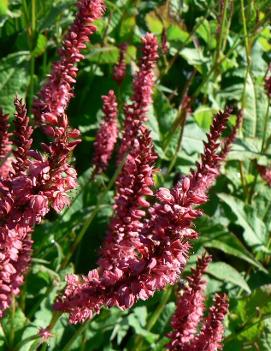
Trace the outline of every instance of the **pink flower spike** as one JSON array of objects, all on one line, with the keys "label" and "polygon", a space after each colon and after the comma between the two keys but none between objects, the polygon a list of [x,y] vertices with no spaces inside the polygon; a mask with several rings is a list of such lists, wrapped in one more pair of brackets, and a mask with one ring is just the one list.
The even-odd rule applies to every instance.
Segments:
[{"label": "pink flower spike", "polygon": [[138,137],[135,141],[131,152],[128,156],[120,174],[116,182],[116,192],[114,208],[114,214],[109,227],[101,252],[101,257],[98,263],[106,270],[110,265],[116,269],[127,269],[129,265],[129,261],[133,261],[133,259],[136,254],[136,248],[139,244],[138,237],[142,227],[140,220],[146,215],[146,210],[151,204],[143,197],[153,195],[151,188],[154,184],[153,178],[154,172],[154,164],[157,158],[149,131],[145,127],[141,127]]},{"label": "pink flower spike", "polygon": [[128,46],[126,43],[122,43],[119,47],[119,58],[118,63],[114,66],[113,71],[113,79],[118,83],[116,84],[121,85],[125,77],[126,69],[125,54],[127,50]]},{"label": "pink flower spike", "polygon": [[147,114],[148,108],[152,101],[152,91],[154,83],[154,70],[158,55],[157,53],[158,45],[156,37],[148,32],[142,40],[142,56],[140,60],[138,71],[135,76],[133,82],[133,95],[131,99],[131,103],[125,105],[124,108],[125,119],[124,124],[124,132],[122,138],[122,140],[118,154],[119,163],[123,158],[123,157],[130,148],[135,138],[140,125],[147,120]]},{"label": "pink flower spike", "polygon": [[223,322],[226,315],[228,311],[228,299],[226,294],[216,294],[214,301],[214,305],[210,309],[209,315],[208,316],[203,323],[202,331],[195,339],[193,343],[193,348],[190,349],[194,351],[198,350],[213,351],[217,351],[222,350],[223,346],[222,344],[224,329]]},{"label": "pink flower spike", "polygon": [[73,95],[73,86],[77,75],[78,69],[76,66],[84,57],[80,52],[87,46],[85,45],[89,40],[89,36],[93,34],[96,30],[96,28],[93,24],[94,21],[98,19],[103,15],[105,8],[103,0],[77,0],[77,15],[72,25],[69,29],[64,39],[62,47],[59,52],[60,57],[58,61],[54,63],[51,74],[35,100],[33,104],[33,111],[38,123],[53,125],[57,125],[58,121],[58,116],[64,114],[69,102]]},{"label": "pink flower spike", "polygon": [[185,344],[190,342],[194,337],[197,331],[197,329],[204,311],[204,292],[206,285],[206,281],[203,280],[202,276],[206,270],[209,262],[211,261],[211,256],[204,255],[198,259],[196,269],[192,269],[192,274],[188,278],[188,284],[179,298],[177,304],[177,308],[175,313],[172,318],[171,324],[173,331],[167,336],[172,340],[168,346],[168,349],[175,351],[182,350]]},{"label": "pink flower spike", "polygon": [[232,137],[226,141],[226,147],[223,148],[225,149],[221,154],[218,150],[220,146],[220,139],[224,130],[226,129],[227,122],[233,109],[227,107],[224,112],[220,112],[215,116],[209,132],[207,135],[207,142],[204,142],[204,150],[200,161],[197,165],[196,170],[191,172],[190,180],[191,186],[190,184],[191,195],[193,191],[193,200],[191,199],[192,202],[200,204],[207,201],[203,199],[206,197],[206,193],[215,180],[219,173],[220,167],[224,157],[226,156],[226,152],[230,146],[235,136],[236,132],[235,127]]},{"label": "pink flower spike", "polygon": [[115,144],[117,140],[118,132],[118,126],[117,122],[118,108],[115,94],[113,90],[110,90],[107,96],[102,96],[103,102],[103,108],[104,118],[97,133],[96,139],[94,145],[94,150],[93,163],[95,166],[96,173],[100,173],[106,170],[114,148]]}]

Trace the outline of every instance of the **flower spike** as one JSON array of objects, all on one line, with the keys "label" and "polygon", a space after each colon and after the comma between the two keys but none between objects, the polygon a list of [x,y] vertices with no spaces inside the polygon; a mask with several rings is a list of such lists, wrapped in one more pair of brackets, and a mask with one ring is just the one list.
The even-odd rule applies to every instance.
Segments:
[{"label": "flower spike", "polygon": [[131,103],[125,105],[124,108],[125,119],[124,124],[124,132],[122,138],[122,140],[118,154],[118,160],[121,161],[123,157],[129,150],[137,134],[137,132],[141,124],[147,120],[147,114],[148,108],[152,101],[152,91],[154,83],[154,70],[158,55],[157,53],[158,45],[156,37],[148,32],[142,40],[142,56],[140,60],[138,71],[133,81],[133,94]]},{"label": "flower spike", "polygon": [[210,309],[209,315],[208,316],[203,323],[202,331],[195,339],[192,346],[191,350],[196,351],[196,350],[217,351],[222,350],[222,346],[223,334],[224,330],[223,321],[228,311],[228,299],[226,294],[216,294],[214,301],[214,305]]},{"label": "flower spike", "polygon": [[114,66],[113,71],[113,79],[118,83],[116,84],[121,85],[125,77],[126,69],[125,54],[127,50],[128,46],[126,43],[122,43],[119,47],[119,59],[118,63]]},{"label": "flower spike", "polygon": [[58,121],[58,116],[64,114],[69,102],[73,95],[73,86],[76,80],[78,69],[75,65],[85,57],[81,54],[82,49],[86,48],[86,44],[89,40],[89,36],[95,32],[96,28],[93,24],[93,22],[102,16],[105,9],[103,0],[78,0],[77,5],[77,15],[72,25],[68,31],[64,39],[63,45],[59,52],[60,57],[58,61],[54,63],[52,71],[33,104],[33,111],[38,123],[53,125],[57,125]]},{"label": "flower spike", "polygon": [[173,331],[167,336],[172,340],[168,346],[169,350],[177,351],[180,350],[180,346],[189,342],[194,338],[196,332],[204,311],[204,291],[206,287],[206,281],[202,277],[206,270],[209,262],[211,261],[211,256],[204,255],[198,259],[196,269],[192,269],[192,274],[188,278],[188,285],[184,289],[182,296],[178,300],[176,312],[172,318],[171,324]]},{"label": "flower spike", "polygon": [[[109,255],[103,252],[98,268],[90,271],[87,277],[74,275],[67,278],[67,286],[64,295],[56,300],[55,309],[70,313],[70,323],[77,323],[82,322],[99,312],[102,306],[110,307],[116,306],[122,309],[127,309],[140,299],[145,300],[152,296],[157,290],[161,290],[168,284],[174,284],[177,280],[185,265],[189,255],[190,241],[198,236],[192,226],[193,220],[201,215],[201,211],[194,207],[207,201],[206,193],[218,174],[221,161],[219,154],[219,139],[226,126],[227,121],[231,110],[227,110],[223,113],[219,113],[214,119],[203,154],[201,160],[196,169],[190,176],[184,177],[173,189],[160,188],[155,196],[156,200],[152,206],[145,202],[139,203],[144,209],[144,203],[148,209],[146,217],[142,211],[133,213],[140,218],[136,226],[130,227],[134,217],[123,217],[125,222],[118,230],[116,237],[121,239],[117,246],[105,246],[113,259],[106,259]],[[125,189],[124,203],[130,195],[129,185]],[[130,172],[132,179],[137,173]],[[130,229],[127,236],[126,228]]]},{"label": "flower spike", "polygon": [[115,94],[113,90],[110,90],[108,95],[102,97],[103,101],[103,108],[104,118],[97,133],[96,139],[94,145],[94,149],[93,164],[95,165],[95,169],[96,173],[100,173],[106,170],[115,145],[117,140],[118,132],[117,118],[118,112],[118,107]]}]

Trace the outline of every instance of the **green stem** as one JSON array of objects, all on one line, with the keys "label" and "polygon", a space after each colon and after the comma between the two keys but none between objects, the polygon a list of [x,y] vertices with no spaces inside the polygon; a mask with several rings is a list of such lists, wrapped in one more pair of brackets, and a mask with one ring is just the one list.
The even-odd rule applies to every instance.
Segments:
[{"label": "green stem", "polygon": [[[213,73],[216,73],[215,68],[216,67],[215,64],[213,64],[209,72],[205,76],[193,94],[192,102],[194,102],[194,101],[200,93],[202,89],[202,88],[207,81],[212,78]],[[229,57],[232,52],[234,52],[239,43],[239,38],[236,38],[235,41],[232,46],[224,57],[220,60],[219,64],[221,65],[225,59]]]},{"label": "green stem", "polygon": [[[49,331],[53,331],[52,330],[58,321],[61,316],[62,316],[63,312],[58,311],[54,311],[50,322],[47,328],[45,328]],[[47,345],[45,341],[43,344],[42,342],[42,346],[41,351],[45,351],[47,349]]]},{"label": "green stem", "polygon": [[71,347],[78,337],[82,336],[82,335],[89,325],[89,323],[84,323],[78,328],[77,329],[73,335],[69,340],[62,350],[63,351],[69,351]]},{"label": "green stem", "polygon": [[[233,340],[236,340],[236,337],[247,330],[261,322],[265,320],[270,318],[271,316],[270,312],[269,314],[264,315],[258,320],[254,322],[247,324],[243,325],[237,332],[230,335],[223,340],[226,342]],[[251,320],[251,319],[252,318],[248,319]]]},{"label": "green stem", "polygon": [[[147,331],[151,331],[154,326],[158,320],[166,305],[171,295],[172,291],[172,286],[168,286],[164,291],[159,304],[158,306],[147,323],[146,328]],[[134,346],[134,351],[142,351],[143,339],[142,335],[137,335],[134,342],[135,348]]]},{"label": "green stem", "polygon": [[30,351],[36,351],[40,345],[41,341],[40,343],[40,340],[36,340],[31,346],[29,350]]},{"label": "green stem", "polygon": [[156,84],[158,80],[159,80],[168,73],[171,68],[174,64],[180,53],[186,46],[189,42],[196,32],[196,31],[207,18],[209,15],[209,10],[204,17],[199,21],[197,23],[189,34],[189,35],[178,50],[173,57],[168,63],[164,70],[162,71],[160,75],[157,79]]},{"label": "green stem", "polygon": [[245,12],[244,0],[240,0],[241,9],[241,13],[243,28],[244,37],[245,47],[247,62],[248,67],[250,64],[250,55],[249,42],[248,37],[247,26]]},{"label": "green stem", "polygon": [[30,67],[30,77],[29,92],[29,96],[28,103],[31,108],[32,104],[34,93],[34,85],[35,77],[34,79],[35,73],[35,59],[31,54]]},{"label": "green stem", "polygon": [[155,312],[152,314],[150,319],[147,324],[147,328],[146,326],[147,331],[151,331],[151,330],[154,326],[158,320],[166,305],[171,295],[172,291],[172,286],[168,286],[163,293],[163,295],[162,297],[159,305]]},{"label": "green stem", "polygon": [[32,0],[31,3],[31,24],[32,34],[35,33],[36,29],[36,0]]},{"label": "green stem", "polygon": [[224,0],[226,1],[221,3],[223,3],[222,16],[222,22],[219,35],[217,48],[216,51],[214,66],[215,67],[215,71],[219,72],[220,65],[220,61],[222,44],[224,39],[225,28],[226,22],[227,12],[228,4],[228,0]]},{"label": "green stem", "polygon": [[[15,346],[13,351],[20,351],[21,348],[28,343],[34,340],[35,340],[39,339],[39,337],[39,335],[33,335],[31,336],[26,338],[21,341]],[[38,341],[37,343],[32,343],[35,344],[39,343],[39,340]]]},{"label": "green stem", "polygon": [[[33,51],[35,47],[36,24],[36,0],[31,0],[31,35],[30,39],[31,45],[30,50]],[[31,52],[30,71],[30,77],[29,96],[29,106],[32,106],[32,102],[34,94],[34,85],[35,65],[35,57],[34,57]]]},{"label": "green stem", "polygon": [[248,196],[247,190],[247,186],[244,174],[243,167],[243,162],[241,161],[239,161],[239,170],[240,174],[241,182],[243,189],[244,197],[247,203],[247,194]]}]

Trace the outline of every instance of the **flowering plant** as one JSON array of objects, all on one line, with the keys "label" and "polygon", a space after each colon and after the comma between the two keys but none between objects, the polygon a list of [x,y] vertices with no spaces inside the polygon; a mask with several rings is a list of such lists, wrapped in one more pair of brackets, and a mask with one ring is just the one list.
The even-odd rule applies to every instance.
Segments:
[{"label": "flowering plant", "polygon": [[266,0],[251,3],[230,1],[158,1],[50,0],[41,3],[34,0],[8,0],[0,6],[0,77],[0,350],[105,350],[159,351],[164,350],[270,350],[270,198],[271,194],[270,125],[270,101],[271,95],[269,5]]}]

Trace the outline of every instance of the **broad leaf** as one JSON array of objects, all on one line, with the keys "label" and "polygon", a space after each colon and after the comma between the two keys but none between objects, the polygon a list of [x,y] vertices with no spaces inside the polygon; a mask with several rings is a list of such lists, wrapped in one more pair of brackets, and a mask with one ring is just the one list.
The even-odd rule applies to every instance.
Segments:
[{"label": "broad leaf", "polygon": [[0,61],[0,106],[4,111],[6,113],[13,113],[14,109],[13,102],[16,94],[21,98],[25,98],[27,86],[28,86],[29,77],[27,75],[27,61],[29,57],[28,52],[20,52],[13,54],[11,54],[1,60]]},{"label": "broad leaf", "polygon": [[242,275],[235,269],[231,266],[223,262],[213,262],[215,263],[210,263],[208,267],[207,272],[212,275],[216,278],[224,282],[232,283],[232,284],[240,287],[249,293],[250,293],[250,289],[248,285]]}]

